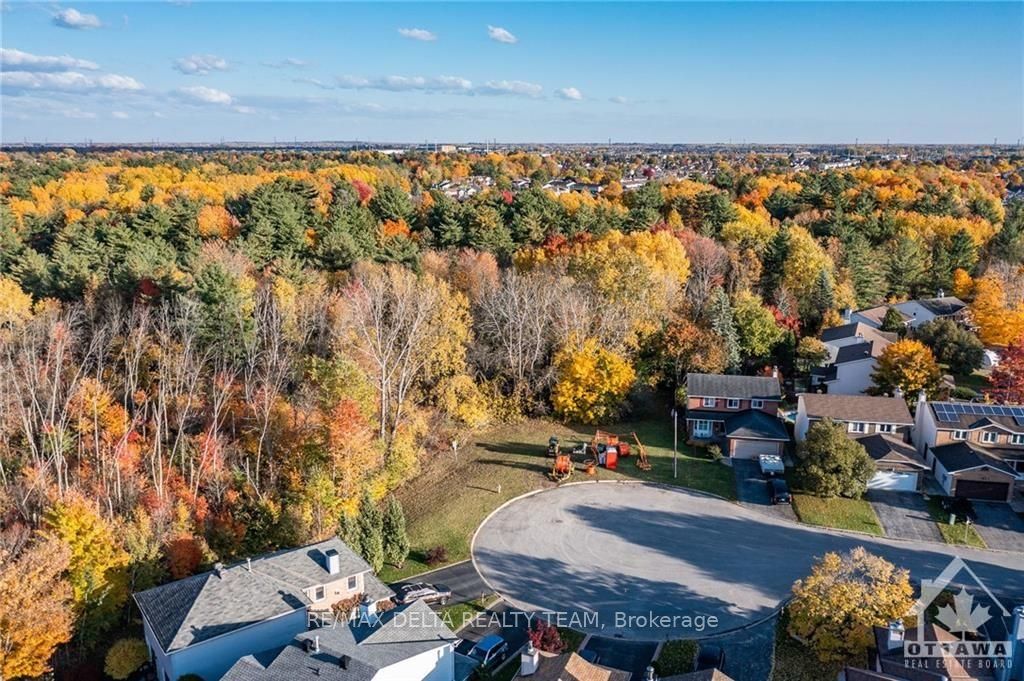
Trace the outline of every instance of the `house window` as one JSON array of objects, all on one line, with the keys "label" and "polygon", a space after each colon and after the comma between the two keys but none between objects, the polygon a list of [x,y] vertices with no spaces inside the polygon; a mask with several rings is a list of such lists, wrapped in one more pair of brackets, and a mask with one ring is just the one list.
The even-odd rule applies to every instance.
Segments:
[{"label": "house window", "polygon": [[877,424],[877,431],[883,433],[892,433],[895,429],[893,424]]},{"label": "house window", "polygon": [[986,432],[988,431],[982,433],[982,443],[996,443],[998,440],[998,434],[993,432]]},{"label": "house window", "polygon": [[953,439],[961,441],[967,439],[967,432],[963,430],[955,430],[952,435]]},{"label": "house window", "polygon": [[850,422],[848,425],[848,432],[855,433],[866,433],[866,424],[862,422]]},{"label": "house window", "polygon": [[695,420],[693,428],[693,435],[696,437],[710,437],[712,428],[712,422],[709,420]]},{"label": "house window", "polygon": [[319,586],[315,588],[314,597],[314,601],[319,601],[324,599],[326,594],[325,593],[325,586]]},{"label": "house window", "polygon": [[355,575],[348,577],[348,590],[352,590],[356,589],[357,585],[357,577]]},{"label": "house window", "polygon": [[731,398],[727,400],[727,408],[732,409],[738,409],[740,406],[740,400]]},{"label": "house window", "polygon": [[702,400],[702,406],[704,407],[711,408],[715,407],[716,403],[716,399],[713,397],[704,397]]},{"label": "house window", "polygon": [[764,406],[764,400],[756,399],[751,401],[751,409],[762,409]]},{"label": "house window", "polygon": [[1018,445],[1024,444],[1024,434],[1013,434],[1011,437],[1011,444]]}]

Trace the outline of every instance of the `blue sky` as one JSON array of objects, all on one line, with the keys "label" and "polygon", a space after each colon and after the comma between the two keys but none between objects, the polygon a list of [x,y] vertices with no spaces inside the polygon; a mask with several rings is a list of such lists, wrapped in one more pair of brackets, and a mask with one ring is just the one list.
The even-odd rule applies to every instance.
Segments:
[{"label": "blue sky", "polygon": [[1014,142],[1024,134],[1024,3],[782,3],[441,3],[167,2],[42,4],[4,1],[3,8],[2,140],[7,141],[163,141],[274,140],[471,141],[494,137],[501,141],[800,142],[904,141],[909,142]]}]

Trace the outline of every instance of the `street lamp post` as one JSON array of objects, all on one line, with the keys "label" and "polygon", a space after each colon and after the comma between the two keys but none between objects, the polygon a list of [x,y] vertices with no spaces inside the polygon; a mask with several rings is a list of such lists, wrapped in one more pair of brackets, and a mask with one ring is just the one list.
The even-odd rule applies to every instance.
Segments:
[{"label": "street lamp post", "polygon": [[678,413],[676,408],[672,408],[671,413],[673,420],[673,478],[677,479],[677,451],[678,429]]}]

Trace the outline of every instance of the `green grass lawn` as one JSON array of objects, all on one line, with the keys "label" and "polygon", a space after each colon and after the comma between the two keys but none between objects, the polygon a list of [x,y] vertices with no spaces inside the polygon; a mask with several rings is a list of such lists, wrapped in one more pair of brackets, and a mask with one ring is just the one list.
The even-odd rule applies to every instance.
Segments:
[{"label": "green grass lawn", "polygon": [[772,681],[820,681],[837,678],[840,670],[844,667],[844,663],[829,663],[821,662],[813,651],[790,636],[786,630],[787,618],[784,610],[778,621],[776,633],[775,656]]},{"label": "green grass lawn", "polygon": [[976,371],[970,374],[958,374],[954,375],[956,386],[969,389],[975,392],[979,396],[991,389],[988,380],[988,372]]},{"label": "green grass lawn", "polygon": [[[405,511],[412,552],[402,569],[387,567],[379,575],[386,581],[393,581],[431,569],[424,562],[426,551],[435,546],[446,546],[448,564],[468,558],[472,534],[488,514],[506,501],[529,491],[556,486],[547,476],[553,461],[546,456],[547,439],[553,435],[560,438],[563,449],[592,438],[595,427],[567,425],[545,419],[530,419],[517,424],[499,426],[475,436],[471,444],[461,447],[456,458],[449,449],[429,452],[422,458],[420,474],[396,492]],[[647,449],[653,470],[645,472],[636,467],[636,454],[620,460],[617,470],[598,469],[596,478],[602,480],[643,480],[683,486],[713,493],[731,499],[735,498],[733,475],[728,467],[697,454],[680,440],[677,478],[673,479],[672,426],[669,416],[643,415],[632,421],[602,425],[601,429],[628,437],[635,431]],[[590,480],[578,463],[571,481]]]},{"label": "green grass lawn", "polygon": [[948,522],[948,514],[941,507],[940,499],[931,496],[928,500],[929,512],[937,524],[941,535],[946,543],[956,545],[962,545],[980,548],[987,548],[986,544],[973,525],[968,526],[959,521],[951,527]]},{"label": "green grass lawn", "polygon": [[697,642],[690,640],[667,641],[661,651],[658,658],[653,665],[658,676],[663,677],[685,674],[693,671],[695,664],[698,647]]},{"label": "green grass lawn", "polygon": [[448,627],[456,632],[471,621],[475,616],[485,612],[499,600],[497,594],[488,594],[481,599],[475,599],[471,601],[444,606],[438,610],[438,614]]},{"label": "green grass lawn", "polygon": [[884,532],[873,509],[867,501],[862,499],[830,498],[822,498],[811,495],[794,493],[792,497],[794,510],[801,521],[810,524],[826,527],[859,531],[882,537]]},{"label": "green grass lawn", "polygon": [[585,638],[585,634],[569,628],[562,627],[558,627],[559,635],[564,645],[564,653],[577,652],[580,646]]}]

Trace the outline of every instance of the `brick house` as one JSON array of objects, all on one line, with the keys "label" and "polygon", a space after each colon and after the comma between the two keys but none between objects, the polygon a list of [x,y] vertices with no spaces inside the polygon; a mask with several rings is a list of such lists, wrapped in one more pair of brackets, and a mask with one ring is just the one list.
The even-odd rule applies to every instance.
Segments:
[{"label": "brick house", "polygon": [[723,443],[724,454],[732,458],[755,458],[761,454],[781,454],[790,437],[778,415],[782,396],[778,377],[763,377],[691,373],[687,375],[686,431],[690,440]]}]

